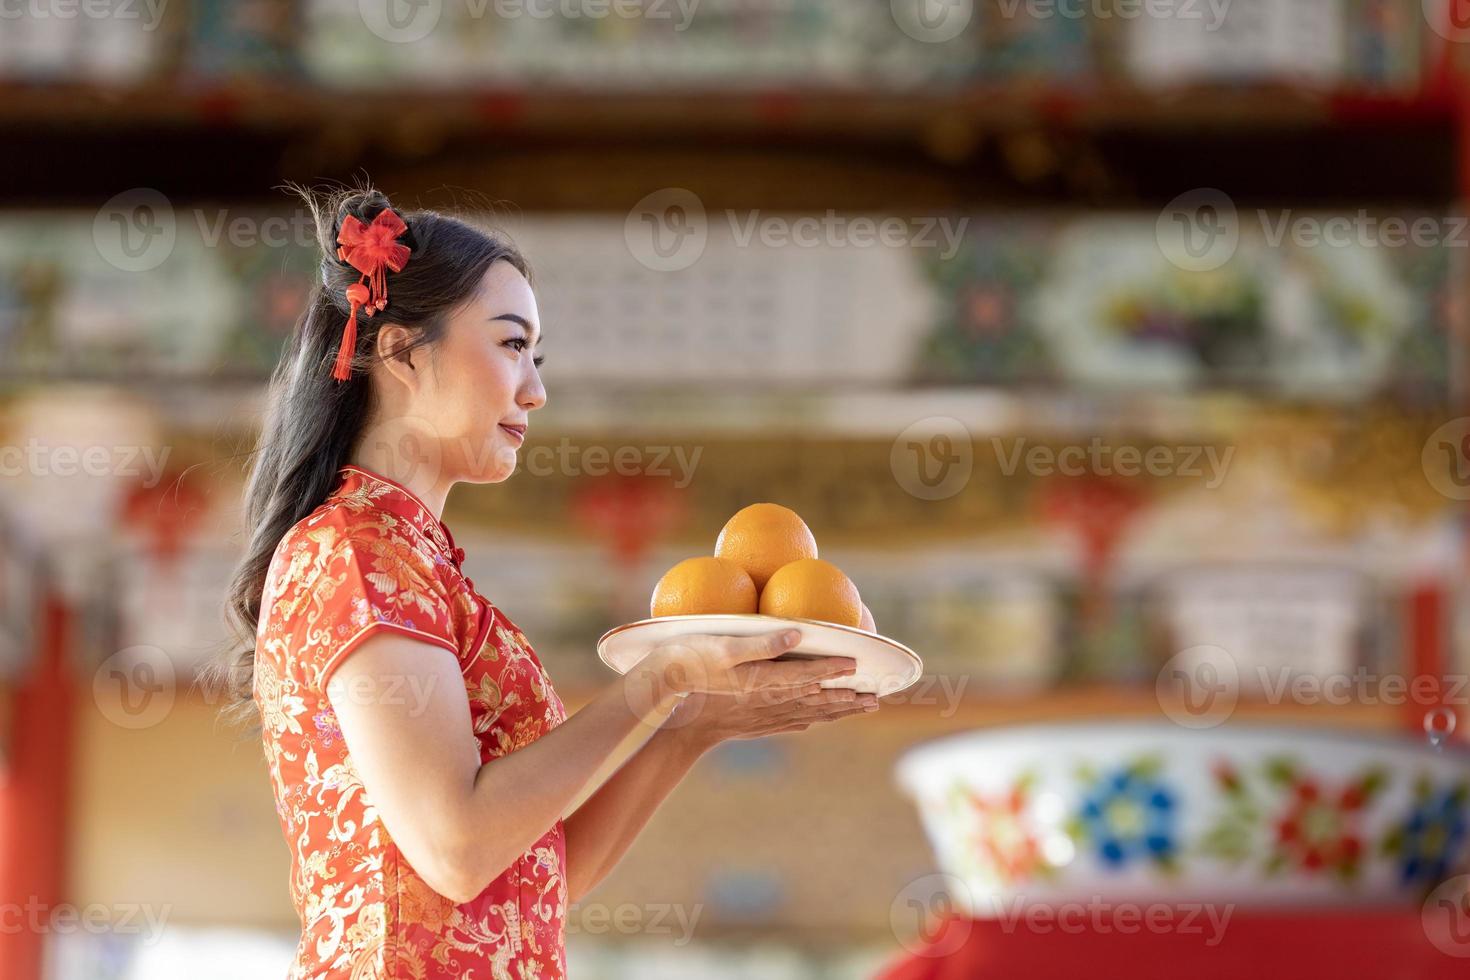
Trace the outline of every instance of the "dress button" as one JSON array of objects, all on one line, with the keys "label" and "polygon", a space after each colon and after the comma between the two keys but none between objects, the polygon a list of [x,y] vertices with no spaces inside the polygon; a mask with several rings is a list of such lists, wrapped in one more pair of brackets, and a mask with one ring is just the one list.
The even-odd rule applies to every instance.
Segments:
[{"label": "dress button", "polygon": [[452,553],[456,565],[462,565],[465,558],[465,553],[463,548],[455,547]]}]

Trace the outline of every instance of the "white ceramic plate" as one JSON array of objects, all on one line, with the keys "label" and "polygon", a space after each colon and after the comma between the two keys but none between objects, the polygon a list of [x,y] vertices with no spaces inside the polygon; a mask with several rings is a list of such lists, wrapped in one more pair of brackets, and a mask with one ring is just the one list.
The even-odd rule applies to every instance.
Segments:
[{"label": "white ceramic plate", "polygon": [[798,647],[779,659],[834,656],[854,658],[858,669],[855,675],[822,681],[824,687],[849,689],[886,696],[904,690],[917,681],[922,673],[922,661],[912,650],[894,640],[861,629],[817,621],[752,614],[670,616],[639,621],[614,628],[600,638],[597,649],[600,659],[618,673],[627,673],[657,644],[680,636],[697,634],[731,636],[745,636],[790,628],[800,629],[803,637]]}]

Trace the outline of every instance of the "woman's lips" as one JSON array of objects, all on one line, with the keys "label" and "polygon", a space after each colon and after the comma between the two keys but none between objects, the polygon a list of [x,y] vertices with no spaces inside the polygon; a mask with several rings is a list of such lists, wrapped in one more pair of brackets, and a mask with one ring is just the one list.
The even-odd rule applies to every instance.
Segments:
[{"label": "woman's lips", "polygon": [[510,435],[518,446],[524,442],[526,427],[502,423],[498,426]]}]

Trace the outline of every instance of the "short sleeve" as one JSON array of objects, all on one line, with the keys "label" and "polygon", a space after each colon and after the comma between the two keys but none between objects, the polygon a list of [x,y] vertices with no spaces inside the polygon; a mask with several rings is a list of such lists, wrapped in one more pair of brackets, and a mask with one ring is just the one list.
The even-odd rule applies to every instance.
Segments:
[{"label": "short sleeve", "polygon": [[313,583],[310,606],[316,605],[321,612],[303,640],[305,679],[315,690],[323,692],[332,674],[367,638],[384,631],[400,634],[445,648],[458,656],[458,648],[449,598],[428,557],[406,539],[371,528],[349,534],[328,550]]}]

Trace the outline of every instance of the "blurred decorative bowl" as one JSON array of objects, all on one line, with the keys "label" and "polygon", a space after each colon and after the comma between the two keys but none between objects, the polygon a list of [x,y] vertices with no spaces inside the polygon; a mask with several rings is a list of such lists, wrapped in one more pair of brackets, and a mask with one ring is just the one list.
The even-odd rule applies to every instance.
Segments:
[{"label": "blurred decorative bowl", "polygon": [[973,917],[996,917],[1017,905],[1097,900],[1234,902],[1249,905],[1387,905],[1419,901],[1441,881],[1466,869],[1470,819],[1470,752],[1449,744],[1438,750],[1406,739],[1305,729],[1238,726],[1202,731],[1158,723],[1033,726],[967,733],[926,743],[904,754],[897,767],[898,782],[916,801],[941,868],[964,883],[955,897]]}]

